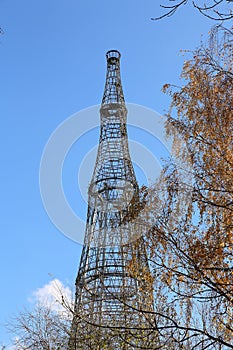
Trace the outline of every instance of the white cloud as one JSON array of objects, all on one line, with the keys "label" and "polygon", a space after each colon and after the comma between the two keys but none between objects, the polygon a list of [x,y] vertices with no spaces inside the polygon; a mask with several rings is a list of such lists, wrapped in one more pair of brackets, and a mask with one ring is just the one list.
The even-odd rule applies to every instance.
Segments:
[{"label": "white cloud", "polygon": [[15,343],[10,345],[4,346],[3,345],[1,349],[4,350],[23,350],[22,346],[20,346],[19,339],[18,337],[15,337],[13,342],[11,343]]},{"label": "white cloud", "polygon": [[6,346],[1,349],[5,350],[18,350],[20,349],[16,346],[18,345],[8,345],[10,346]]},{"label": "white cloud", "polygon": [[[66,286],[58,279],[53,279],[42,287],[33,292],[29,300],[33,305],[33,308],[28,311],[25,311],[25,315],[32,313],[33,315],[34,311],[36,316],[37,306],[42,306],[43,311],[43,307],[48,308],[52,311],[60,315],[62,320],[71,322],[73,316],[72,312],[73,308],[73,303],[72,292],[70,288]],[[22,350],[26,348],[21,345],[20,338],[18,337],[14,337],[11,344],[4,346],[0,344],[0,350]],[[26,332],[28,331],[19,326],[19,330],[22,329]],[[17,328],[14,329],[17,330]]]},{"label": "white cloud", "polygon": [[58,279],[54,279],[49,282],[49,283],[38,289],[32,293],[32,298],[30,298],[30,301],[34,303],[38,303],[55,311],[60,313],[65,311],[64,305],[69,308],[69,307],[72,308],[72,301],[73,301],[71,289],[67,286],[66,286]]}]

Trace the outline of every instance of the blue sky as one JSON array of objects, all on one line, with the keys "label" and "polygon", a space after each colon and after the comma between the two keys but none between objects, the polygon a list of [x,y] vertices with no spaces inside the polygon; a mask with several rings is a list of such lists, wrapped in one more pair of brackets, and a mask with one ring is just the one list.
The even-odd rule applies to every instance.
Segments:
[{"label": "blue sky", "polygon": [[[33,292],[47,284],[52,277],[72,285],[76,276],[81,246],[64,236],[51,222],[45,211],[40,197],[39,180],[39,170],[42,153],[48,139],[57,126],[74,113],[101,102],[104,86],[106,69],[105,54],[108,49],[117,49],[122,53],[121,72],[125,101],[146,106],[162,114],[168,109],[170,99],[161,92],[161,88],[164,83],[181,84],[179,77],[184,57],[180,54],[179,49],[193,49],[200,43],[201,35],[206,35],[212,23],[188,7],[182,9],[173,17],[156,22],[149,19],[160,13],[159,0],[118,0],[117,2],[88,0],[83,1],[73,0],[0,0],[0,24],[4,31],[0,44],[1,106],[1,219],[2,237],[0,261],[1,276],[0,323],[6,322],[8,318],[28,304]],[[75,166],[75,147],[65,172],[67,184],[67,194],[72,196],[71,201],[75,200],[76,188],[74,172]],[[9,340],[3,326],[0,325],[0,344]],[[85,212],[84,203],[80,201],[77,194],[77,210]],[[146,141],[146,136],[141,135],[141,142]],[[133,128],[130,137],[135,137]],[[93,140],[90,133],[89,140]]]}]

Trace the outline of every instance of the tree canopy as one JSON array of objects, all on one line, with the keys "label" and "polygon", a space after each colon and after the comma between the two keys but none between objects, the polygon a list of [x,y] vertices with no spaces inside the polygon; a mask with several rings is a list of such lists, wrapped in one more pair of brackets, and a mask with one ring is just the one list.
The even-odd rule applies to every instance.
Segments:
[{"label": "tree canopy", "polygon": [[148,192],[149,211],[146,221],[154,223],[147,234],[148,248],[155,286],[155,301],[163,299],[163,305],[161,310],[161,302],[155,307],[156,330],[160,332],[165,342],[169,338],[173,340],[173,349],[180,349],[181,344],[186,349],[222,349],[233,348],[233,198],[233,50],[232,32],[218,26],[211,31],[208,45],[202,44],[183,65],[182,78],[186,81],[183,87],[178,88],[167,84],[162,89],[171,96],[172,101],[167,123],[167,132],[173,139],[174,151],[178,160],[168,163],[158,184]]}]

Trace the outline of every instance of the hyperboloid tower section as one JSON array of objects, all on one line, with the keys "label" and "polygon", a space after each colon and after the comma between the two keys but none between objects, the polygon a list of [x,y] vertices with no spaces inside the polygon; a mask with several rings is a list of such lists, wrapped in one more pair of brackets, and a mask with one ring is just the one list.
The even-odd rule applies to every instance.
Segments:
[{"label": "hyperboloid tower section", "polygon": [[[88,208],[85,237],[76,284],[76,295],[74,315],[69,346],[69,350],[86,349],[96,350],[101,349],[116,350],[125,349],[150,348],[151,338],[148,331],[153,309],[153,293],[151,279],[145,247],[141,233],[140,226],[135,219],[135,214],[140,206],[139,197],[139,190],[129,153],[126,123],[127,114],[121,82],[120,73],[120,53],[115,50],[107,51],[107,71],[105,88],[100,111],[101,126],[98,152],[93,174],[88,191]],[[147,310],[144,314],[141,310]]]}]

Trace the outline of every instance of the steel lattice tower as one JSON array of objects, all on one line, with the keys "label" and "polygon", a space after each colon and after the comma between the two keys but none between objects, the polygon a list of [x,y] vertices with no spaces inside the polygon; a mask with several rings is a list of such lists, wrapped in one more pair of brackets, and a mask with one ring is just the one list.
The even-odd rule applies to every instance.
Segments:
[{"label": "steel lattice tower", "polygon": [[[100,111],[101,124],[99,146],[95,167],[88,191],[88,207],[85,238],[76,283],[76,291],[75,308],[69,345],[69,350],[85,349],[106,349],[111,350],[149,348],[151,338],[148,334],[148,328],[150,311],[153,311],[153,292],[145,246],[140,230],[140,226],[135,219],[136,212],[140,209],[139,190],[129,153],[126,123],[127,114],[121,82],[120,73],[120,53],[115,50],[107,51],[107,71],[105,88]],[[146,315],[139,311],[143,309],[149,311]]]}]

